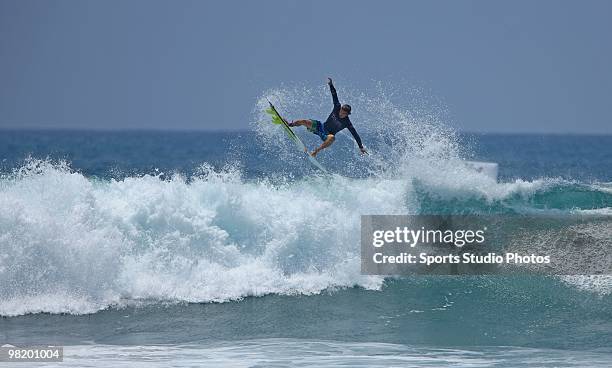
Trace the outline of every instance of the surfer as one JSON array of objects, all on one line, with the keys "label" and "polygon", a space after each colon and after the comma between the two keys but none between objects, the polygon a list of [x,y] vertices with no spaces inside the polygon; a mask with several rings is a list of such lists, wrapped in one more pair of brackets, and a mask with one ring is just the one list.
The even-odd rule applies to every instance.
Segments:
[{"label": "surfer", "polygon": [[351,106],[347,104],[341,105],[338,99],[337,93],[330,77],[328,81],[333,101],[334,107],[324,124],[317,120],[311,119],[296,120],[292,122],[287,122],[289,126],[293,127],[300,126],[305,126],[311,132],[320,137],[323,142],[321,146],[312,151],[310,154],[313,158],[322,150],[330,146],[335,140],[335,135],[340,131],[347,128],[357,143],[362,154],[368,154],[363,146],[360,137],[348,117],[351,113]]}]

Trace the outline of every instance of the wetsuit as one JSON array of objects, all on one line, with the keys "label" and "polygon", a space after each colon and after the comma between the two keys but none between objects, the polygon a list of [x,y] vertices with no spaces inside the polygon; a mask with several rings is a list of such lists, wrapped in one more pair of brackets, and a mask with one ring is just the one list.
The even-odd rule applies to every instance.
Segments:
[{"label": "wetsuit", "polygon": [[363,147],[360,137],[351,122],[348,116],[344,118],[340,118],[339,113],[341,105],[338,99],[336,90],[332,83],[329,84],[332,96],[334,107],[324,124],[316,120],[312,120],[312,126],[309,130],[318,135],[324,142],[328,134],[336,135],[340,131],[347,127],[360,148],[364,148]]}]

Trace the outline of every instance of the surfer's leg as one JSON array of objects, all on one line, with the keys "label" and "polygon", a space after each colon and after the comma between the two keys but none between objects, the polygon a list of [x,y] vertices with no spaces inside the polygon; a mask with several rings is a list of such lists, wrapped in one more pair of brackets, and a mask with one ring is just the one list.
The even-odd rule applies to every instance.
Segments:
[{"label": "surfer's leg", "polygon": [[309,129],[311,129],[312,125],[312,121],[310,120],[305,119],[301,120],[296,120],[288,124],[290,127],[305,126]]},{"label": "surfer's leg", "polygon": [[332,134],[328,134],[325,140],[322,144],[320,148],[320,149],[324,149],[330,146],[335,140],[335,136]]},{"label": "surfer's leg", "polygon": [[335,136],[332,134],[328,134],[325,139],[321,146],[315,149],[311,154],[311,156],[316,157],[317,154],[322,150],[330,146],[335,140]]}]

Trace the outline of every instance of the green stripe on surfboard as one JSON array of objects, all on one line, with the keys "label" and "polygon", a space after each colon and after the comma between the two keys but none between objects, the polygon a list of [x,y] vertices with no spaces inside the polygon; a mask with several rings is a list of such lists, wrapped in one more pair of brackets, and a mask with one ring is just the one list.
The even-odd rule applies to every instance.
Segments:
[{"label": "green stripe on surfboard", "polygon": [[293,140],[298,139],[299,139],[292,130],[282,118],[278,113],[273,106],[269,109],[265,111],[272,116],[272,123],[275,124],[281,125],[286,132]]}]

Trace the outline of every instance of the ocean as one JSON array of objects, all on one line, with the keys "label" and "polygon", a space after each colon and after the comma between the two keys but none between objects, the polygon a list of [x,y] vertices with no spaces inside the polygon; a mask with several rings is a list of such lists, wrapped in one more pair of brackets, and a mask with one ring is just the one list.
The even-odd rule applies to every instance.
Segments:
[{"label": "ocean", "polygon": [[[63,363],[38,363],[42,366],[220,366],[243,367],[291,366],[574,367],[612,367],[612,278],[608,276],[429,276],[389,277],[361,275],[359,245],[360,214],[514,214],[549,211],[562,215],[589,214],[612,218],[612,136],[461,134],[439,123],[393,112],[394,129],[380,129],[381,121],[357,127],[371,155],[361,157],[349,134],[341,134],[332,148],[322,152],[318,159],[333,175],[323,175],[309,164],[277,129],[262,122],[259,114],[244,132],[210,132],[46,130],[1,130],[0,140],[0,345],[63,345],[65,357]],[[464,159],[499,163],[498,180],[461,167]],[[298,131],[308,146],[319,144],[314,135]]]}]

